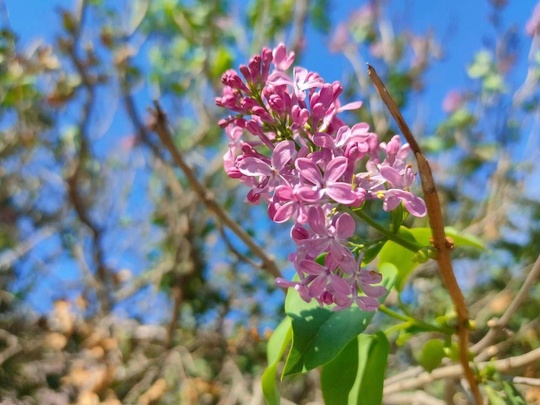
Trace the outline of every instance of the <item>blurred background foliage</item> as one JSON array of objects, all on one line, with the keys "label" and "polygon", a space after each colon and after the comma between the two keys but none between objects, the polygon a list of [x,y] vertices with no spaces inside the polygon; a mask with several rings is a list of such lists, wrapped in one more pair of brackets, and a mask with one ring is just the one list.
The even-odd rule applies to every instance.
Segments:
[{"label": "blurred background foliage", "polygon": [[[472,338],[477,341],[487,333],[489,320],[502,314],[517,293],[540,250],[538,132],[540,61],[540,11],[533,2],[486,1],[490,33],[466,66],[461,67],[467,86],[451,88],[442,101],[428,97],[430,88],[443,85],[430,79],[431,68],[445,59],[445,34],[436,27],[422,32],[406,22],[406,11],[396,12],[396,1],[373,0],[349,5],[339,18],[332,14],[335,4],[328,0],[181,1],[177,0],[80,0],[57,2],[54,30],[23,42],[10,18],[11,1],[5,0],[1,8],[0,59],[0,398],[7,404],[257,404],[262,403],[260,376],[266,365],[265,346],[270,332],[282,316],[283,293],[275,288],[268,268],[198,198],[184,172],[177,168],[150,128],[148,109],[158,99],[168,115],[176,145],[201,183],[216,196],[218,202],[272,256],[285,274],[290,275],[288,228],[268,222],[264,209],[244,204],[244,191],[224,176],[221,160],[226,140],[217,122],[223,113],[214,106],[222,72],[247,61],[252,54],[283,41],[297,53],[296,64],[307,60],[315,71],[319,47],[327,47],[340,61],[338,77],[344,80],[345,100],[364,99],[364,107],[348,117],[351,124],[358,120],[367,121],[382,139],[388,139],[397,131],[369,81],[364,64],[367,60],[378,69],[433,163],[448,224],[485,241],[487,253],[456,251],[456,268],[478,327]],[[486,359],[525,353],[540,346],[540,290],[536,283],[508,326],[491,347]],[[424,320],[443,314],[452,308],[432,262],[416,270],[401,298]],[[417,363],[415,352],[431,336],[402,333],[393,343],[389,376],[405,371]],[[321,402],[316,375],[293,378],[281,384],[285,403]],[[434,384],[425,391],[450,403],[463,403],[463,394],[442,384]],[[504,19],[506,7],[525,6],[530,17],[525,27]],[[530,403],[540,400],[540,387],[519,386]],[[539,379],[539,367],[529,366],[520,375]],[[442,114],[437,106],[426,109],[426,104],[442,102]],[[399,305],[397,298],[390,296],[389,305]],[[377,316],[379,326],[389,321]]]}]

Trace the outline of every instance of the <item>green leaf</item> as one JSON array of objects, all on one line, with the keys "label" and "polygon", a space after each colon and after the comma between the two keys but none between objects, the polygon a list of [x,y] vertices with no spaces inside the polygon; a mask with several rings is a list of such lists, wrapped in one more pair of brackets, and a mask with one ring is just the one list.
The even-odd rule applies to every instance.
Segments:
[{"label": "green leaf", "polygon": [[389,343],[385,334],[379,331],[376,335],[370,336],[371,340],[369,345],[362,345],[359,358],[368,357],[364,367],[359,371],[360,387],[357,398],[356,404],[371,404],[376,405],[382,403],[385,373],[387,365],[389,350]]},{"label": "green leaf", "polygon": [[433,339],[427,341],[423,346],[419,354],[417,359],[419,363],[426,371],[430,372],[436,368],[440,365],[442,360],[445,356],[445,346],[444,342],[438,339]]},{"label": "green leaf", "polygon": [[[392,241],[388,241],[382,249],[379,255],[379,264],[392,263],[397,267],[398,272],[396,284],[396,288],[400,291],[404,288],[404,285],[407,278],[419,263],[415,261],[415,253]],[[458,233],[457,229],[450,227],[446,227],[445,232],[448,237],[452,238],[455,247],[470,247],[478,249],[485,250],[483,243],[476,237]],[[409,239],[414,240],[421,245],[426,246],[430,246],[431,228],[417,228],[409,229],[401,227],[399,233],[403,236]]]},{"label": "green leaf", "polygon": [[[407,277],[418,264],[414,260],[415,253],[392,241],[387,241],[381,250],[379,256],[379,262],[380,267],[386,263],[390,263],[396,266],[397,272],[396,288],[400,291],[403,290],[404,282]],[[404,237],[411,240],[415,240],[415,238],[408,228],[401,227],[399,233]],[[422,229],[420,228],[416,228],[413,230]]]},{"label": "green leaf", "polygon": [[364,255],[362,261],[363,265],[367,265],[368,264],[375,259],[380,252],[382,248],[385,244],[387,239],[383,239],[385,240],[378,241],[370,245],[364,251]]},{"label": "green leaf", "polygon": [[349,343],[337,357],[322,367],[321,374],[321,388],[326,405],[359,404],[367,404],[374,405],[381,404],[384,384],[384,380],[389,350],[389,343],[384,333],[379,332],[375,335],[360,335]]},{"label": "green leaf", "polygon": [[[337,356],[350,341],[363,332],[376,312],[365,312],[356,307],[352,307],[346,310],[334,311],[329,307],[321,308],[314,299],[309,304],[302,300],[297,292],[289,289],[285,304],[285,311],[292,321],[293,341],[286,363],[283,375],[289,375],[310,370],[327,363]],[[390,291],[395,281],[396,271],[395,266],[389,263],[382,266],[379,271],[383,274],[383,285]],[[386,298],[387,294],[379,299],[381,303]]]},{"label": "green leaf", "polygon": [[503,381],[502,383],[504,391],[507,397],[507,403],[513,405],[526,405],[526,401],[525,400],[521,394],[510,381]]},{"label": "green leaf", "polygon": [[488,401],[489,405],[507,405],[507,403],[503,397],[494,389],[488,385],[485,385],[485,389],[488,399]]},{"label": "green leaf", "polygon": [[292,338],[292,331],[290,318],[286,317],[273,332],[269,340],[267,347],[267,353],[268,367],[264,372],[261,379],[262,388],[264,397],[268,404],[273,405],[279,405],[280,401],[280,397],[276,382],[277,366],[285,350]]},{"label": "green leaf", "polygon": [[358,392],[359,384],[358,376],[359,358],[359,348],[363,343],[363,339],[367,335],[361,335],[356,339],[351,340],[335,358],[323,366],[321,370],[321,388],[325,405],[341,405],[349,403],[351,397],[357,397],[356,393]]},{"label": "green leaf", "polygon": [[[447,236],[452,238],[454,243],[455,247],[469,247],[481,250],[486,250],[484,243],[477,237],[473,235],[469,235],[467,234],[461,233],[456,229],[452,227],[448,226],[444,228]],[[429,235],[431,236],[431,232]]]}]

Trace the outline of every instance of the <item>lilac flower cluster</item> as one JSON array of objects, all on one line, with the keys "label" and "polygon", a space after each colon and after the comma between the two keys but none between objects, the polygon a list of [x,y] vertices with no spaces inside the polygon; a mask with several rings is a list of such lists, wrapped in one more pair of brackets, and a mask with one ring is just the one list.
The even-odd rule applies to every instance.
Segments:
[{"label": "lilac flower cluster", "polygon": [[[334,304],[336,309],[349,308],[354,302],[363,310],[376,310],[379,305],[378,298],[385,294],[386,288],[376,285],[383,279],[379,273],[361,268],[361,254],[353,254],[349,241],[355,232],[355,220],[342,207],[358,208],[368,199],[382,200],[383,210],[390,211],[402,204],[411,215],[422,216],[427,212],[423,200],[408,190],[416,176],[405,160],[409,152],[408,144],[402,145],[398,134],[387,143],[379,143],[377,135],[369,130],[368,124],[362,122],[349,128],[337,115],[342,111],[359,108],[362,103],[356,102],[342,106],[338,99],[343,87],[339,82],[327,83],[317,74],[300,67],[294,67],[291,78],[286,72],[294,62],[294,52],[287,53],[285,45],[281,44],[272,50],[265,48],[245,65],[239,66],[243,78],[234,70],[229,70],[221,77],[224,88],[222,97],[216,98],[216,104],[236,114],[220,121],[229,139],[229,147],[224,157],[224,167],[229,177],[239,180],[250,188],[246,198],[251,204],[263,201],[268,204],[268,216],[279,224],[292,219],[291,237],[298,249],[290,257],[298,273],[300,282],[277,279],[277,285],[295,288],[307,303],[314,297],[320,304]],[[243,138],[246,132],[251,135],[248,140]]]}]

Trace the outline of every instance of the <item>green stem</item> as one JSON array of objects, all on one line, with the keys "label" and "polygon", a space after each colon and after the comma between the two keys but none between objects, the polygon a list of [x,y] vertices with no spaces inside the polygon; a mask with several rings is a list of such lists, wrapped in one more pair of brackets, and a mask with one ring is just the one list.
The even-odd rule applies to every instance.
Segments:
[{"label": "green stem", "polygon": [[379,308],[380,311],[392,317],[402,321],[407,322],[411,321],[412,318],[408,316],[401,314],[390,309],[383,304],[381,304]]},{"label": "green stem", "polygon": [[407,323],[412,326],[416,325],[417,326],[427,331],[439,332],[446,335],[453,334],[453,330],[449,330],[446,328],[433,325],[420,320],[415,319],[409,316],[401,314],[390,309],[383,304],[380,304],[379,310],[389,316]]},{"label": "green stem", "polygon": [[362,211],[360,208],[356,210],[351,210],[352,213],[362,220],[375,229],[380,233],[389,239],[409,250],[415,253],[419,251],[423,246],[422,246],[415,242],[404,238],[398,233],[394,233],[387,229]]}]

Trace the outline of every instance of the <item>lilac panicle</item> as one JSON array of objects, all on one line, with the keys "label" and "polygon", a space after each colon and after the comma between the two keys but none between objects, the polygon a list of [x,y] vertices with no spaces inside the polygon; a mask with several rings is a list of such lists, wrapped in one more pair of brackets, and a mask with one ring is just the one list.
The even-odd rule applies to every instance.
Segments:
[{"label": "lilac panicle", "polygon": [[[280,223],[292,220],[291,237],[297,248],[290,256],[299,277],[299,281],[275,280],[278,286],[295,289],[305,301],[316,300],[322,305],[332,304],[335,310],[347,308],[354,304],[364,311],[375,311],[379,306],[378,299],[386,293],[386,288],[379,285],[383,277],[379,273],[361,268],[361,254],[354,253],[349,242],[355,231],[355,221],[342,207],[359,207],[367,200],[382,200],[382,209],[391,211],[402,205],[411,215],[419,217],[426,215],[425,202],[409,190],[416,176],[406,160],[410,152],[409,144],[403,144],[397,134],[388,143],[380,142],[367,123],[358,123],[349,128],[338,116],[340,112],[362,107],[359,101],[342,106],[338,99],[343,89],[340,82],[327,83],[316,73],[301,67],[293,67],[292,75],[288,72],[294,61],[294,52],[288,52],[283,43],[272,50],[265,48],[240,67],[241,76],[234,70],[228,70],[222,75],[223,94],[215,100],[217,105],[231,111],[233,115],[219,121],[229,138],[228,149],[224,156],[224,169],[229,177],[237,179],[250,188],[246,201],[256,204],[265,202],[271,220]],[[324,264],[317,260],[324,255]]]}]

